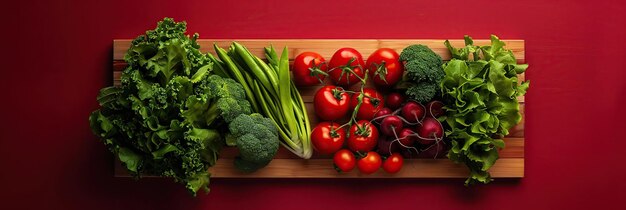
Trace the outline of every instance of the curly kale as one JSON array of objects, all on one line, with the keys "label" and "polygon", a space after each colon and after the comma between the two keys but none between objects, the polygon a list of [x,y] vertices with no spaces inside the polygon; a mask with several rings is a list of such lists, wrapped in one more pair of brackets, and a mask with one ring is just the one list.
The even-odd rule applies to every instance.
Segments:
[{"label": "curly kale", "polygon": [[426,103],[432,100],[439,91],[439,84],[444,76],[444,73],[441,67],[443,63],[441,57],[426,46],[422,45],[412,45],[404,48],[400,55],[400,61],[405,62],[405,69],[407,73],[405,78],[405,82],[410,84],[409,85],[405,93],[411,99],[422,103]]},{"label": "curly kale", "polygon": [[267,165],[273,158],[279,147],[278,131],[275,125],[269,118],[265,118],[261,115],[256,113],[249,115],[240,115],[231,122],[229,126],[230,134],[227,138],[227,143],[230,145],[235,145],[238,147],[240,154],[235,160],[235,167],[244,172],[252,172]]},{"label": "curly kale", "polygon": [[144,174],[172,177],[176,181],[184,184],[194,194],[201,189],[208,191],[209,175],[207,169],[216,163],[219,151],[225,142],[220,134],[227,130],[228,123],[240,115],[250,114],[251,109],[241,85],[233,80],[210,74],[214,64],[207,55],[200,52],[196,34],[191,38],[185,34],[187,24],[167,18],[159,22],[155,30],[151,30],[133,40],[131,45],[125,56],[128,67],[122,72],[121,86],[103,88],[97,98],[102,107],[90,115],[90,125],[94,133],[101,138],[109,150],[116,154],[131,174],[137,177]]}]

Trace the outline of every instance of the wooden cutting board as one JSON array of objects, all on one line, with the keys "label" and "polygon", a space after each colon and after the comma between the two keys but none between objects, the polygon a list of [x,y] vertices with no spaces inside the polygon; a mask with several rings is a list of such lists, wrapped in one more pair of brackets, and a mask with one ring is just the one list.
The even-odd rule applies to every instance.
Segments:
[{"label": "wooden cutting board", "polygon": [[[346,178],[351,177],[374,178],[465,178],[469,175],[465,165],[455,164],[446,158],[436,159],[405,159],[405,165],[399,173],[391,175],[380,170],[374,174],[362,175],[356,169],[348,173],[337,173],[334,169],[332,163],[332,156],[314,154],[311,159],[305,160],[300,158],[281,147],[274,160],[266,167],[256,172],[248,174],[242,173],[236,170],[233,165],[233,159],[237,154],[237,150],[233,148],[225,148],[220,154],[220,158],[214,166],[209,169],[212,177],[237,178]],[[425,44],[445,60],[449,60],[450,56],[443,39],[395,40],[387,39],[383,40],[367,39],[265,39],[230,40],[222,39],[199,39],[199,43],[203,52],[209,52],[215,55],[213,48],[213,42],[223,48],[228,48],[232,41],[236,41],[245,46],[254,54],[262,58],[264,57],[263,47],[272,45],[278,50],[282,50],[284,46],[288,46],[290,61],[299,54],[306,51],[318,52],[328,60],[337,49],[344,47],[351,47],[357,49],[366,58],[378,48],[391,48],[400,53],[404,47],[413,44]],[[500,151],[500,158],[490,171],[493,178],[520,178],[524,176],[524,96],[519,98],[521,113],[523,117],[521,122],[511,129],[510,135],[505,137],[506,148]],[[113,43],[113,71],[114,85],[120,85],[121,72],[126,66],[123,58],[131,43],[131,39],[116,39]],[[314,92],[322,86],[299,88],[304,101],[307,105],[308,112],[313,128],[318,121],[313,111],[312,103]],[[525,62],[524,40],[503,40],[506,44],[506,48],[512,50],[519,64]],[[119,177],[129,177],[128,173],[118,160],[115,164],[114,176]],[[464,40],[449,40],[454,47],[464,47]],[[490,40],[474,40],[475,45],[490,45]],[[524,80],[523,73],[520,77],[520,81]]]}]

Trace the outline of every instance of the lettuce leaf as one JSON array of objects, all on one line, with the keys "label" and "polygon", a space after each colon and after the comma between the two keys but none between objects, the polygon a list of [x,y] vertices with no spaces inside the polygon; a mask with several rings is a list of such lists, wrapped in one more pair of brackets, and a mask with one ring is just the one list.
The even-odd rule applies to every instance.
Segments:
[{"label": "lettuce leaf", "polygon": [[487,183],[492,180],[488,171],[495,163],[499,157],[497,149],[504,148],[505,144],[501,138],[509,134],[509,129],[519,123],[521,119],[517,97],[525,94],[529,86],[529,81],[525,81],[519,84],[517,75],[523,73],[529,65],[517,63],[512,51],[504,49],[505,45],[497,36],[491,35],[491,45],[485,46],[474,46],[473,41],[469,36],[465,36],[465,47],[459,49],[452,47],[448,41],[444,43],[452,55],[452,60],[442,65],[446,74],[441,83],[441,90],[446,112],[445,116],[441,119],[446,129],[446,135],[451,141],[452,146],[448,154],[449,159],[457,163],[464,163],[470,170],[470,175],[465,184]]}]

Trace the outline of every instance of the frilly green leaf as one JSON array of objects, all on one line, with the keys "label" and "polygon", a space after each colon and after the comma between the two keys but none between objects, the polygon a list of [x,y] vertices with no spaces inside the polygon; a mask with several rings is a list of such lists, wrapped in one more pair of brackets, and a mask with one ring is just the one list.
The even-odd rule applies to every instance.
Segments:
[{"label": "frilly green leaf", "polygon": [[249,113],[250,109],[242,86],[233,80],[212,75],[213,63],[211,57],[200,52],[196,33],[191,37],[186,34],[186,22],[176,22],[170,18],[166,18],[159,22],[154,30],[150,30],[133,40],[124,58],[128,65],[121,73],[121,87],[109,87],[103,88],[97,98],[102,107],[90,115],[89,122],[94,133],[101,138],[108,149],[116,154],[132,174],[138,176],[146,174],[171,177],[177,182],[183,183],[193,194],[202,189],[208,191],[209,175],[206,170],[217,161],[219,150],[225,145],[221,133],[227,131],[227,121],[240,113]]},{"label": "frilly green leaf", "polygon": [[129,149],[124,147],[120,147],[118,151],[118,156],[121,162],[125,164],[126,168],[130,171],[136,173],[138,172],[138,168],[141,163],[142,159],[141,156]]},{"label": "frilly green leaf", "polygon": [[517,97],[525,94],[528,87],[528,80],[518,85],[518,79],[517,75],[524,72],[528,66],[524,64],[518,64],[511,51],[505,49],[505,43],[495,36],[491,36],[492,45],[484,46],[473,46],[473,40],[466,35],[465,40],[466,46],[459,49],[452,47],[448,41],[444,43],[452,55],[453,59],[442,66],[446,74],[441,83],[441,87],[446,113],[443,123],[446,128],[446,135],[451,141],[451,148],[448,156],[453,162],[466,164],[470,170],[470,175],[465,184],[486,183],[492,181],[488,171],[498,159],[498,148],[505,148],[503,139],[493,139],[494,136],[505,136],[509,133],[509,129],[516,125],[521,119]]}]

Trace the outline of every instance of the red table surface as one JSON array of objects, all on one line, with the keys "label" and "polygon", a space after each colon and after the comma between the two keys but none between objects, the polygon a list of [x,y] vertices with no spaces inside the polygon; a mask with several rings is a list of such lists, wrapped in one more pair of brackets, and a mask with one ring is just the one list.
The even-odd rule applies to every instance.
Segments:
[{"label": "red table surface", "polygon": [[[191,1],[184,3],[159,3],[152,1],[83,1],[33,2],[25,0],[4,3],[2,38],[3,61],[0,139],[0,207],[6,209],[353,209],[618,209],[626,196],[626,170],[624,160],[626,117],[626,66],[623,61],[626,57],[626,7],[624,1],[376,1],[349,2],[319,1],[251,1]],[[140,181],[113,177],[112,156],[90,131],[87,120],[89,113],[98,107],[95,99],[99,89],[111,84],[112,39],[132,38],[152,27],[165,16],[188,21],[190,32],[199,32],[202,38],[459,38],[466,34],[482,40],[494,32],[503,39],[526,39],[526,61],[531,64],[526,77],[532,81],[526,100],[526,177],[519,180],[499,179],[487,186],[464,187],[461,179],[370,180],[366,179],[283,179],[265,180],[212,179],[210,194],[192,198],[181,186],[166,179],[148,179]]]}]

